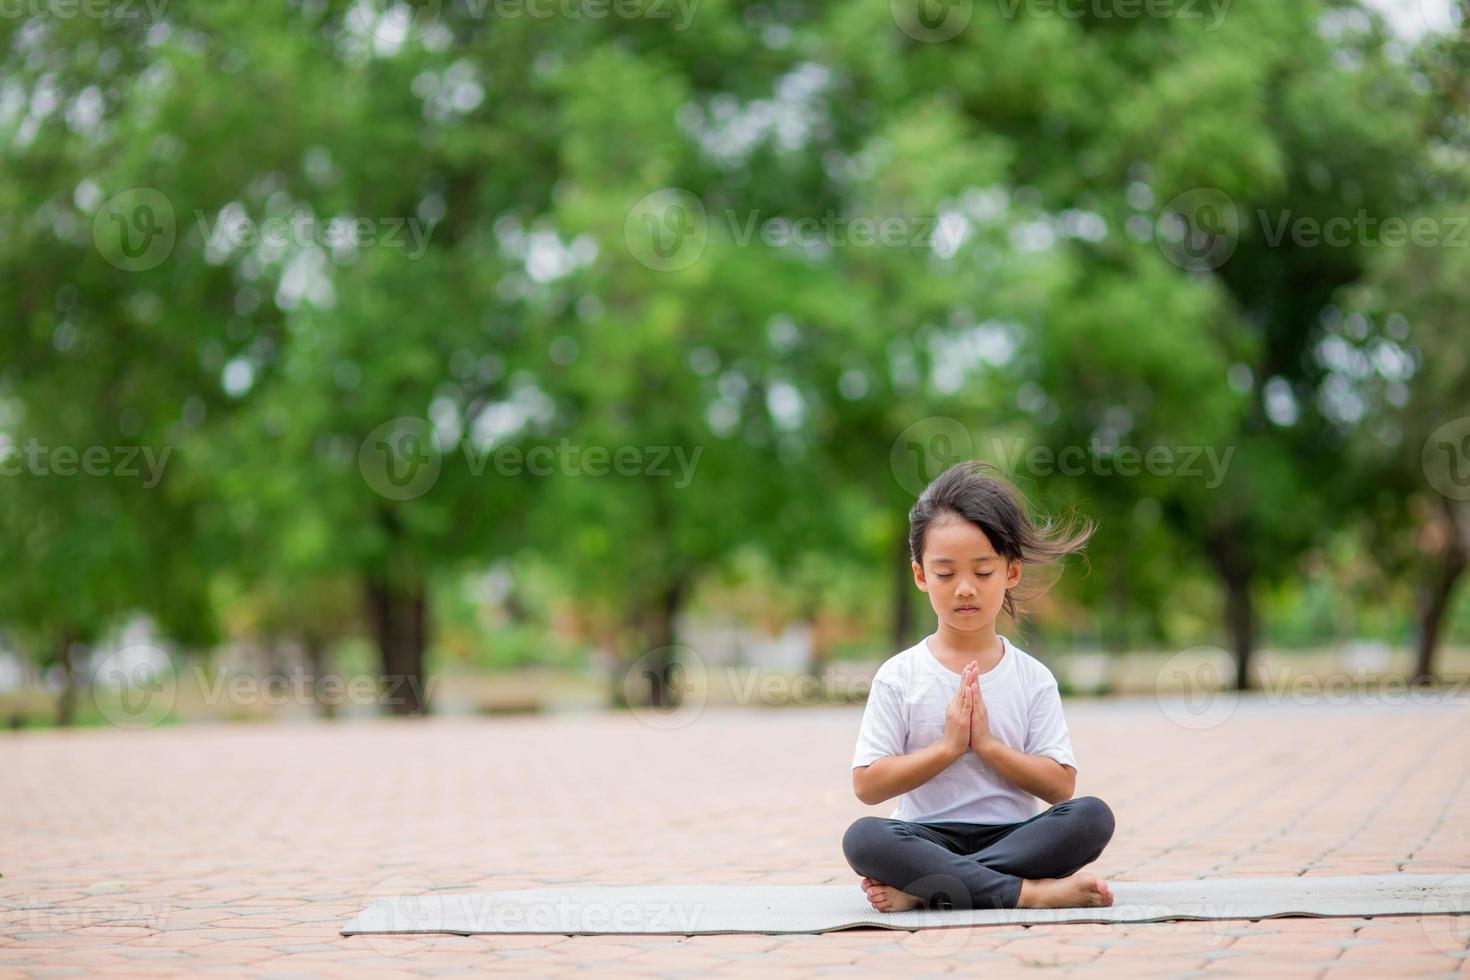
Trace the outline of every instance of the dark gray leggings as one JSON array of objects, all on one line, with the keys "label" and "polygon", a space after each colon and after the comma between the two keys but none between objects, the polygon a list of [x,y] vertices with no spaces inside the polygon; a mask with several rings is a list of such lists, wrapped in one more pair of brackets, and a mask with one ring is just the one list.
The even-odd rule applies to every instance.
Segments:
[{"label": "dark gray leggings", "polygon": [[842,850],[855,872],[920,898],[927,909],[966,908],[1015,908],[1018,903],[1023,879],[1066,877],[1098,858],[1114,832],[1114,817],[1109,807],[1097,797],[1084,797],[1057,804],[1023,822],[993,825],[958,822],[913,822],[870,816],[859,818],[845,832]]}]

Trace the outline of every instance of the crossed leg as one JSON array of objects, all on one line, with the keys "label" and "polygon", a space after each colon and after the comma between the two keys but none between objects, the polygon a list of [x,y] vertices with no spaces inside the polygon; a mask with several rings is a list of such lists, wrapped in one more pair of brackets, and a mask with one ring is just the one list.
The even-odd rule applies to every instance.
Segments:
[{"label": "crossed leg", "polygon": [[875,817],[858,818],[844,835],[843,849],[850,866],[863,877],[863,887],[873,904],[882,911],[899,911],[920,906],[933,909],[952,908],[1076,907],[1111,904],[1112,896],[1105,883],[1091,875],[1077,874],[1079,868],[1097,859],[1113,834],[1114,818],[1106,804],[1093,796],[1059,803],[1028,820],[1011,825],[926,824]]}]

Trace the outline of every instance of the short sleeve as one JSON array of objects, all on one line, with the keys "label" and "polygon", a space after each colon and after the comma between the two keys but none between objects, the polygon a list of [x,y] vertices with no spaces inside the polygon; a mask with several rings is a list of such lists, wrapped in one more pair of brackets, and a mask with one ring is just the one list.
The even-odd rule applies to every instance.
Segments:
[{"label": "short sleeve", "polygon": [[1054,678],[1048,673],[1033,695],[1028,722],[1028,730],[1024,751],[1029,755],[1050,757],[1060,763],[1076,768],[1076,762],[1063,712],[1058,686]]},{"label": "short sleeve", "polygon": [[863,714],[852,766],[856,768],[868,765],[884,757],[902,755],[905,738],[905,729],[899,693],[890,683],[875,679],[871,685]]}]

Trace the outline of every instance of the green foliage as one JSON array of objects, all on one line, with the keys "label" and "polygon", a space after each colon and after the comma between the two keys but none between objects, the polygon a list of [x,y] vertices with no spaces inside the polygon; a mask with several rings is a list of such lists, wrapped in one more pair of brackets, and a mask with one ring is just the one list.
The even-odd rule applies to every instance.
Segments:
[{"label": "green foliage", "polygon": [[[187,647],[208,647],[222,632],[302,639],[349,654],[370,638],[387,668],[415,670],[422,651],[488,666],[573,658],[590,641],[628,651],[669,640],[670,614],[757,578],[799,616],[847,616],[870,627],[915,597],[893,573],[912,496],[888,464],[896,439],[925,419],[955,419],[984,458],[1015,448],[1208,448],[1231,455],[1217,483],[1175,472],[1017,471],[1044,511],[1077,509],[1100,519],[1091,576],[1068,575],[1051,609],[1066,631],[1114,645],[1211,633],[1210,575],[1273,586],[1302,576],[1301,557],[1362,514],[1389,511],[1414,462],[1363,439],[1384,418],[1416,434],[1463,392],[1463,257],[1270,241],[1276,218],[1455,212],[1443,167],[1424,146],[1447,114],[1427,83],[1429,41],[1408,59],[1367,9],[1351,3],[1234,6],[1221,19],[1068,17],[982,2],[968,28],[944,44],[915,41],[882,2],[764,6],[704,0],[684,31],[656,19],[486,18],[447,2],[429,27],[397,43],[364,29],[355,2],[254,5],[225,1],[168,8],[157,25],[85,17],[0,21],[0,293],[11,314],[0,337],[0,433],[14,445],[145,446],[172,454],[156,487],[112,477],[0,477],[0,543],[23,560],[0,573],[0,620],[43,660],[143,609]],[[1329,410],[1341,380],[1318,356],[1359,300],[1384,318],[1353,344],[1366,349],[1399,311],[1427,373],[1404,405],[1387,380],[1358,419]],[[1225,194],[1243,219],[1230,258],[1208,272],[1183,269],[1157,239],[1169,201],[1201,189]],[[641,201],[675,191],[705,216],[703,253],[677,268],[660,268],[637,248]],[[438,476],[418,494],[385,493],[364,469],[394,419],[431,431]],[[119,253],[108,201],[148,190],[172,209],[176,237],[157,263]],[[364,220],[374,236],[364,243],[231,241],[230,230],[302,218]],[[528,618],[486,623],[462,582],[500,561],[539,610]],[[545,475],[499,463],[557,446],[637,453],[640,472],[593,474],[560,461]],[[848,237],[855,221],[900,223],[903,242],[779,244],[766,230],[833,223]],[[1295,592],[1312,630],[1330,626],[1324,590]],[[568,607],[585,634],[559,648],[541,634]],[[1289,421],[1267,411],[1268,394],[1285,390],[1298,410]],[[414,610],[427,607],[428,638],[414,636]]]}]

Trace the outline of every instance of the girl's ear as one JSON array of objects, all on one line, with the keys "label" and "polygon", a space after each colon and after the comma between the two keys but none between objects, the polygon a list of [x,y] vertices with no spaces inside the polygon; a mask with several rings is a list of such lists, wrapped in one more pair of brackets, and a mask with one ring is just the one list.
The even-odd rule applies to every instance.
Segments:
[{"label": "girl's ear", "polygon": [[922,567],[918,562],[911,562],[911,566],[915,582],[918,588],[922,591],[927,592],[927,586]]},{"label": "girl's ear", "polygon": [[1008,559],[1007,566],[1007,580],[1006,578],[1007,589],[1013,588],[1021,582],[1022,574],[1022,562],[1019,560]]}]

